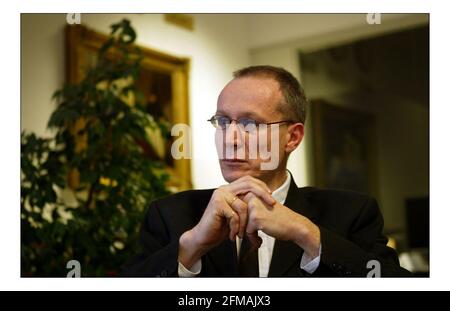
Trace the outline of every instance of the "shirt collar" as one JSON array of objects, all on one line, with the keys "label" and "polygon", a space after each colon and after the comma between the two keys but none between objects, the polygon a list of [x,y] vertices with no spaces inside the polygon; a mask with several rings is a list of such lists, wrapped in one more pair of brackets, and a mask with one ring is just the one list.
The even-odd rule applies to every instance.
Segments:
[{"label": "shirt collar", "polygon": [[282,185],[278,188],[272,192],[272,196],[274,199],[282,204],[285,202],[288,192],[291,181],[291,176],[289,172],[287,171],[286,170],[286,175],[287,175],[286,179]]}]

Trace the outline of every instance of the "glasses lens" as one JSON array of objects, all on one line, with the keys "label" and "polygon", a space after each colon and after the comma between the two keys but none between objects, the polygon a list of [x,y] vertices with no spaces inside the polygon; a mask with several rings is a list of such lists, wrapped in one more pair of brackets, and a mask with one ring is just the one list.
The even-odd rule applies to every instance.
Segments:
[{"label": "glasses lens", "polygon": [[254,131],[256,128],[257,123],[255,120],[246,118],[244,118],[239,120],[239,124],[242,129],[248,132]]},{"label": "glasses lens", "polygon": [[256,126],[256,121],[252,119],[251,119],[244,118],[239,120],[239,124],[244,127],[250,126],[248,127],[255,126]]},{"label": "glasses lens", "polygon": [[222,116],[216,116],[212,118],[215,120],[215,127],[223,129],[225,129],[231,122],[229,118]]}]

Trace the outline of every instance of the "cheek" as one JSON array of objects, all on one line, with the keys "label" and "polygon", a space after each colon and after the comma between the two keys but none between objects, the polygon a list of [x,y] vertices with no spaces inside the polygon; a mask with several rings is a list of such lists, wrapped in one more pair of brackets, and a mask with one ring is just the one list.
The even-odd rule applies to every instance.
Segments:
[{"label": "cheek", "polygon": [[[260,131],[260,134],[257,134],[257,145],[258,151],[267,152],[274,152],[278,153],[278,152],[278,148],[282,146],[282,141],[280,141],[280,134],[278,130],[273,130],[269,129],[262,131]],[[277,150],[272,150],[272,146],[277,149]],[[273,142],[279,142],[277,143],[271,143]]]},{"label": "cheek", "polygon": [[216,150],[219,157],[220,159],[223,155],[224,145],[224,138],[223,131],[218,129],[216,129],[214,138]]}]

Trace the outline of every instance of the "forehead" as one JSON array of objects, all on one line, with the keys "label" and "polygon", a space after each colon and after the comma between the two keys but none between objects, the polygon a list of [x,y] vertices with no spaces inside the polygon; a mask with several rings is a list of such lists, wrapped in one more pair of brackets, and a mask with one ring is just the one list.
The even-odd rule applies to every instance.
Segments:
[{"label": "forehead", "polygon": [[277,108],[281,101],[282,97],[278,82],[271,78],[261,77],[245,77],[235,79],[227,84],[219,96],[217,106],[217,112],[220,113],[226,114],[232,117],[236,117],[253,115],[262,117],[263,118],[268,118],[277,112]]}]

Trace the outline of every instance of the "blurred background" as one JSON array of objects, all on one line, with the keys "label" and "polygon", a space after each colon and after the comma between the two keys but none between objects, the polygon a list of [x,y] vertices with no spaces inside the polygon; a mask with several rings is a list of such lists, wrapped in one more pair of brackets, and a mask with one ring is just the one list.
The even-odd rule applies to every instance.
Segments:
[{"label": "blurred background", "polygon": [[[251,65],[271,65],[283,67],[299,78],[311,103],[306,122],[306,135],[303,143],[290,158],[288,167],[298,185],[340,188],[366,192],[375,197],[385,218],[385,232],[390,239],[390,245],[399,251],[402,265],[420,276],[428,274],[429,226],[429,16],[425,14],[383,14],[371,19],[365,14],[85,14],[69,17],[65,14],[21,14],[21,129],[45,139],[55,135],[55,131],[46,127],[57,105],[51,96],[66,83],[75,84],[85,80],[87,70],[100,63],[97,51],[108,38],[111,25],[125,18],[130,22],[137,36],[136,43],[142,50],[141,68],[132,81],[139,90],[140,107],[158,127],[145,127],[146,137],[134,140],[145,158],[159,164],[157,176],[165,175],[158,186],[152,185],[153,197],[187,189],[213,188],[223,184],[214,146],[214,130],[206,120],[214,114],[218,94],[237,69]],[[58,204],[64,207],[71,201],[74,209],[87,199],[72,198],[67,189],[82,189],[83,173],[69,169],[66,173],[67,183],[61,182],[50,205],[45,198],[25,199],[40,188],[22,187],[22,276],[63,274],[66,266],[52,274],[55,264],[43,270],[35,257],[62,255],[64,259],[77,258],[81,263],[105,260],[107,256],[84,250],[77,255],[77,250],[63,246],[65,240],[78,243],[76,239],[61,228],[42,233],[42,227],[64,216],[68,209],[55,214]],[[174,123],[185,123],[191,126],[192,160],[175,160],[169,155],[173,138],[166,133]],[[123,234],[102,242],[108,244],[106,252],[113,257],[122,252],[124,258],[134,249],[126,247],[129,237]],[[95,177],[106,191],[121,179],[103,175]],[[89,275],[117,275],[113,266],[91,271]],[[92,143],[80,137],[73,142],[79,150],[87,150]],[[126,88],[130,83],[124,75],[115,80],[115,88]],[[70,126],[84,130],[92,117],[86,117]],[[137,100],[132,96],[121,100],[135,108]],[[39,214],[41,224],[36,225],[30,213]],[[51,244],[52,239],[60,239],[57,252]],[[37,252],[47,247],[54,250],[49,253]],[[22,152],[27,149],[22,141]],[[90,208],[91,200],[84,205]],[[141,210],[135,219],[143,215]]]}]

